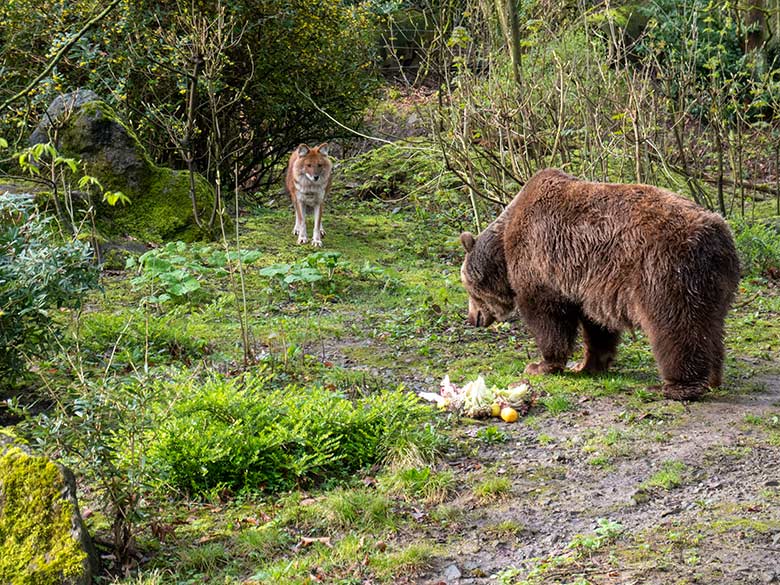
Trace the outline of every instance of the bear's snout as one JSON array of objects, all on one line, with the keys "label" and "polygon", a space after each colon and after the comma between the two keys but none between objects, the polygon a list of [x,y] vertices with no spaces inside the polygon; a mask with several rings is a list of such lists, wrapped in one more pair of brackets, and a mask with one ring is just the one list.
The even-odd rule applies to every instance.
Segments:
[{"label": "bear's snout", "polygon": [[478,308],[473,307],[471,302],[467,319],[469,324],[476,327],[486,327],[490,325],[495,321],[495,317],[488,312]]}]

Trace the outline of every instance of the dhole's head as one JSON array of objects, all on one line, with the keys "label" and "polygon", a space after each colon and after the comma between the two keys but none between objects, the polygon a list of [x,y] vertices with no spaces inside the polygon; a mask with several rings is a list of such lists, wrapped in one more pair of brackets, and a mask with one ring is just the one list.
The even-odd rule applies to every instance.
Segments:
[{"label": "dhole's head", "polygon": [[327,181],[331,172],[332,164],[328,156],[328,143],[323,143],[316,147],[310,147],[305,144],[301,144],[296,148],[297,159],[295,162],[295,166],[298,176],[304,176],[311,182]]},{"label": "dhole's head", "polygon": [[461,233],[460,240],[467,252],[461,270],[461,281],[469,296],[468,313],[468,323],[474,326],[488,326],[497,320],[502,321],[509,319],[514,311],[514,297],[508,280],[500,238],[492,232],[487,230],[476,239],[470,232]]}]

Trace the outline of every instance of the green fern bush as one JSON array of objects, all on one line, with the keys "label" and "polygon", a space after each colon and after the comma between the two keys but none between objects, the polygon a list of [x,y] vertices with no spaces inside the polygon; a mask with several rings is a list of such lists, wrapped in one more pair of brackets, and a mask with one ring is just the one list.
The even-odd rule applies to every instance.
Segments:
[{"label": "green fern bush", "polygon": [[419,452],[432,458],[443,440],[433,425],[434,413],[429,406],[421,404],[415,396],[401,389],[384,391],[355,401],[320,387],[303,388],[292,386],[279,390],[269,389],[269,378],[256,375],[239,379],[214,378],[199,387],[173,390],[175,394],[188,397],[174,405],[152,448],[152,458],[160,470],[160,477],[173,488],[188,494],[204,494],[214,489],[278,491],[346,478],[412,445]]}]

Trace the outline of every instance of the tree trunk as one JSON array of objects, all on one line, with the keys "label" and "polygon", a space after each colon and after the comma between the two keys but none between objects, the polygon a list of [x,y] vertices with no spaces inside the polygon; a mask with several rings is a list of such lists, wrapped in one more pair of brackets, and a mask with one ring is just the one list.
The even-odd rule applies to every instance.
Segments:
[{"label": "tree trunk", "polygon": [[766,55],[765,46],[767,38],[767,21],[765,5],[765,0],[749,0],[746,4],[746,12],[744,18],[746,34],[745,35],[745,55],[753,54],[755,61],[754,75],[759,76],[766,71]]}]

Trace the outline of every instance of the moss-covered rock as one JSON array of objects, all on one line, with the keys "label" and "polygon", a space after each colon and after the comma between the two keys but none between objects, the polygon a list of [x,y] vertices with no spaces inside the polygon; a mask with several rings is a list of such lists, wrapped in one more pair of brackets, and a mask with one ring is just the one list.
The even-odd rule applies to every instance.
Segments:
[{"label": "moss-covered rock", "polygon": [[97,570],[97,558],[81,519],[75,497],[75,481],[69,471],[45,458],[32,456],[13,445],[3,447],[0,440],[0,583],[12,585],[86,585],[92,582],[92,576]]},{"label": "moss-covered rock", "polygon": [[[30,138],[32,142],[48,141],[51,127],[57,127],[58,149],[64,154],[82,161],[85,172],[98,178],[105,189],[111,191],[120,191],[130,198],[128,206],[118,203],[115,207],[96,201],[98,230],[110,240],[119,236],[129,236],[145,242],[158,242],[175,239],[192,240],[205,235],[195,223],[188,173],[158,166],[153,163],[132,130],[122,122],[112,108],[91,93],[78,91],[58,98],[50,106],[46,119]],[[214,200],[214,191],[203,177],[195,174],[195,194],[199,214],[208,223]]]}]

